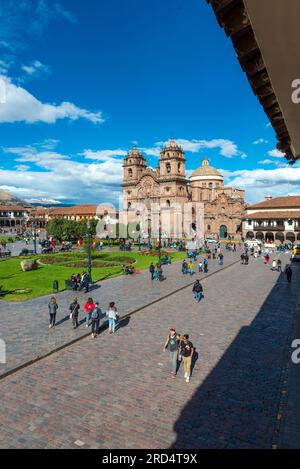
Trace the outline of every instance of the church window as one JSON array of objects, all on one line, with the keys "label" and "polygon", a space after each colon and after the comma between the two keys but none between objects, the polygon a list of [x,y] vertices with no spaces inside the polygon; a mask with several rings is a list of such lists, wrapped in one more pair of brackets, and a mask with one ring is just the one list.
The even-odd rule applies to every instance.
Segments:
[{"label": "church window", "polygon": [[213,183],[211,181],[209,184],[209,188],[212,189],[213,187]]},{"label": "church window", "polygon": [[132,169],[130,168],[128,171],[129,178],[130,177],[132,177],[133,173]]},{"label": "church window", "polygon": [[167,199],[166,203],[167,207],[170,207],[171,204],[169,199],[168,201]]},{"label": "church window", "polygon": [[171,171],[171,167],[170,163],[167,163],[166,165],[166,169],[167,173],[170,173]]},{"label": "church window", "polygon": [[178,172],[180,172],[181,168],[181,164],[179,162],[178,164]]},{"label": "church window", "polygon": [[211,225],[207,225],[207,230],[210,231],[211,229]]},{"label": "church window", "polygon": [[129,202],[128,205],[128,209],[132,208],[131,207],[131,202]]},{"label": "church window", "polygon": [[166,192],[169,192],[170,191],[170,187],[166,187]]}]

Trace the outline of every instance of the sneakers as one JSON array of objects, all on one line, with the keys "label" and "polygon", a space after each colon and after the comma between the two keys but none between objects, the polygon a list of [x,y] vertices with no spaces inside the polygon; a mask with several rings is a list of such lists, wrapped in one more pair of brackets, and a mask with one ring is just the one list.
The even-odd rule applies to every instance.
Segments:
[{"label": "sneakers", "polygon": [[188,377],[188,373],[186,372],[185,371],[184,378],[186,379]]},{"label": "sneakers", "polygon": [[176,374],[177,373],[173,372],[171,374],[172,379],[175,379],[176,378]]},{"label": "sneakers", "polygon": [[190,377],[188,375],[186,378],[186,383],[189,383],[190,379]]},{"label": "sneakers", "polygon": [[49,327],[49,329],[53,326],[50,324]]},{"label": "sneakers", "polygon": [[86,328],[90,327],[88,326],[90,325],[86,324]]}]

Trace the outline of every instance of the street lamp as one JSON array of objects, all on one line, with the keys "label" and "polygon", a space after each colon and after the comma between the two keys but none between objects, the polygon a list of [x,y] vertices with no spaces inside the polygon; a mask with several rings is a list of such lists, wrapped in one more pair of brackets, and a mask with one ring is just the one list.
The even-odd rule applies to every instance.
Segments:
[{"label": "street lamp", "polygon": [[91,225],[89,220],[87,223],[87,228],[88,246],[88,275],[90,284],[92,284],[92,264],[91,245]]},{"label": "street lamp", "polygon": [[161,228],[159,225],[159,234],[158,249],[158,261],[160,265],[161,259]]},{"label": "street lamp", "polygon": [[37,253],[36,238],[36,226],[37,226],[36,222],[34,222],[32,223],[33,231],[33,235],[34,251],[35,256]]}]

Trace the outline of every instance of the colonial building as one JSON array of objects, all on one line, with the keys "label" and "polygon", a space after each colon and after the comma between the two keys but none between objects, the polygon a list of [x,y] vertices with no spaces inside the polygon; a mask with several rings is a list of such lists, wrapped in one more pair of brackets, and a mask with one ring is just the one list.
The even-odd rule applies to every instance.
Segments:
[{"label": "colonial building", "polygon": [[300,241],[300,196],[273,197],[268,197],[265,201],[247,207],[246,212],[243,218],[243,234],[245,238],[250,239],[256,238],[263,241],[276,242],[291,242]]},{"label": "colonial building", "polygon": [[0,205],[0,228],[17,228],[26,227],[30,216],[30,207],[26,207],[19,205]]},{"label": "colonial building", "polygon": [[130,210],[139,204],[159,203],[162,209],[191,202],[193,206],[193,225],[195,229],[197,202],[204,203],[204,235],[223,238],[230,236],[238,237],[241,233],[241,221],[245,206],[243,190],[228,187],[224,187],[224,178],[217,170],[210,166],[207,158],[203,159],[202,166],[194,171],[188,180],[185,171],[185,155],[183,150],[172,138],[161,151],[159,163],[155,170],[148,167],[145,159],[141,152],[135,147],[128,153],[124,160],[124,172],[123,189],[124,209]]}]

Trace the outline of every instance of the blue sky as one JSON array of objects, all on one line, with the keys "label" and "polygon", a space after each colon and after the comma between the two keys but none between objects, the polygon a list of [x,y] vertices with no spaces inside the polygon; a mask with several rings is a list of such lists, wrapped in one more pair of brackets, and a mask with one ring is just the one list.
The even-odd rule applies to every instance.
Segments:
[{"label": "blue sky", "polygon": [[235,56],[234,48],[218,24],[210,6],[203,0],[56,0],[2,0],[0,8],[0,85],[6,90],[0,101],[0,186],[27,200],[37,202],[76,203],[113,202],[119,194],[122,177],[122,159],[135,141],[145,154],[150,165],[156,167],[160,145],[171,137],[178,139],[186,152],[188,174],[201,164],[201,159],[206,155],[213,165],[224,173],[226,183],[246,190],[247,202],[255,202],[267,195],[300,193],[298,166],[290,168],[277,150],[274,133]]}]

